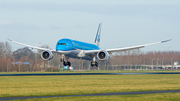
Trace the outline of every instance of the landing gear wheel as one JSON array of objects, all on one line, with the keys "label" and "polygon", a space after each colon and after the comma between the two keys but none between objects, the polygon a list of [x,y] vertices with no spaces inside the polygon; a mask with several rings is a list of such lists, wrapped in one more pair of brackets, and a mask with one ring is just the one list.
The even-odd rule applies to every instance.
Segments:
[{"label": "landing gear wheel", "polygon": [[96,62],[95,61],[95,66],[98,67],[98,63]]},{"label": "landing gear wheel", "polygon": [[63,60],[63,65],[66,66],[67,66],[66,62],[64,61]]},{"label": "landing gear wheel", "polygon": [[70,68],[71,64],[68,60],[67,64]]},{"label": "landing gear wheel", "polygon": [[69,66],[70,68],[71,64],[68,60],[67,62],[63,61],[63,65],[65,66]]},{"label": "landing gear wheel", "polygon": [[95,66],[94,65],[92,61],[91,63],[91,67]]},{"label": "landing gear wheel", "polygon": [[91,62],[91,66],[93,67],[94,66],[98,67],[98,63],[95,61],[96,62]]}]

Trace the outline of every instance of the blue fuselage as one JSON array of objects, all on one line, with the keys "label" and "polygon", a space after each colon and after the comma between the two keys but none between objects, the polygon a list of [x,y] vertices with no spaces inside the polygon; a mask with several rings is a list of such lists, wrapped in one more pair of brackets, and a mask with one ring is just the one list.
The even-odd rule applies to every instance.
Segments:
[{"label": "blue fuselage", "polygon": [[87,43],[74,40],[65,38],[66,39],[62,39],[58,41],[56,47],[56,51],[66,51],[81,50],[99,50],[100,48],[96,45]]}]

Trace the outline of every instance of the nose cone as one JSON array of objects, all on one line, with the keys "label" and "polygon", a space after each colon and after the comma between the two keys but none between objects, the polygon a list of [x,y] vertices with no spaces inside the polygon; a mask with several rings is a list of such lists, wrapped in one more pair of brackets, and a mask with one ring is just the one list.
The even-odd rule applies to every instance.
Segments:
[{"label": "nose cone", "polygon": [[72,41],[69,39],[62,39],[58,41],[56,47],[56,51],[67,51],[72,50]]}]

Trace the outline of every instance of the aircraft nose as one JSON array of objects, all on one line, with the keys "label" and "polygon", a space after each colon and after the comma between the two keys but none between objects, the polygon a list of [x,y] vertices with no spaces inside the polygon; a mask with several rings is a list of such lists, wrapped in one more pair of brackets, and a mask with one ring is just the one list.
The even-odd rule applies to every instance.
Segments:
[{"label": "aircraft nose", "polygon": [[56,50],[59,51],[57,50],[61,51],[65,51],[72,50],[72,45],[70,41],[66,39],[67,40],[62,40],[58,41],[57,45],[56,46]]}]

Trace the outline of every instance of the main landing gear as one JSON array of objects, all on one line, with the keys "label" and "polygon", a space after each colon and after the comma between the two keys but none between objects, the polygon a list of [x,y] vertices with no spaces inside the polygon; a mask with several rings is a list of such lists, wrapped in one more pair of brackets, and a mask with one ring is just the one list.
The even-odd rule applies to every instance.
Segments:
[{"label": "main landing gear", "polygon": [[91,66],[93,67],[94,66],[98,67],[98,63],[95,61],[96,62],[91,62]]},{"label": "main landing gear", "polygon": [[70,68],[71,64],[68,60],[67,62],[63,61],[63,65],[65,66],[69,66]]},{"label": "main landing gear", "polygon": [[98,62],[96,62],[96,58],[94,57],[93,56],[93,61],[91,63],[92,68],[94,66],[98,67]]}]

